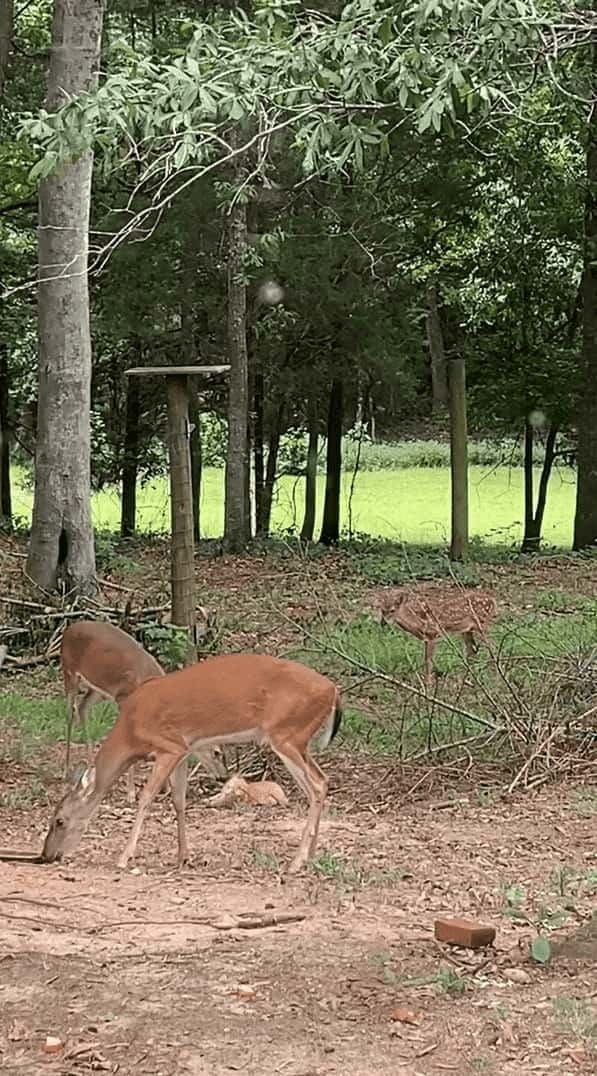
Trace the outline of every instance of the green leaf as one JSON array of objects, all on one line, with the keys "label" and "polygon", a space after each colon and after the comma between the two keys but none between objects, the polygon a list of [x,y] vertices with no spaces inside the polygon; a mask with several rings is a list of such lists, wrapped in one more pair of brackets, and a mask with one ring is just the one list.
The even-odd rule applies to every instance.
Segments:
[{"label": "green leaf", "polygon": [[543,964],[547,964],[551,958],[552,952],[550,943],[544,936],[539,936],[534,938],[530,945],[530,953],[533,960],[538,963]]}]

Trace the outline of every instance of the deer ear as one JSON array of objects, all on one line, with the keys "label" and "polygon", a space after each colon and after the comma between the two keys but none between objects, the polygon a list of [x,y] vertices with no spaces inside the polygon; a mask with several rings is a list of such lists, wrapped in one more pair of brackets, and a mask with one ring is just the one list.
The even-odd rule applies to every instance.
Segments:
[{"label": "deer ear", "polygon": [[74,773],[72,781],[73,791],[80,792],[86,797],[93,791],[95,784],[95,767],[78,766]]}]

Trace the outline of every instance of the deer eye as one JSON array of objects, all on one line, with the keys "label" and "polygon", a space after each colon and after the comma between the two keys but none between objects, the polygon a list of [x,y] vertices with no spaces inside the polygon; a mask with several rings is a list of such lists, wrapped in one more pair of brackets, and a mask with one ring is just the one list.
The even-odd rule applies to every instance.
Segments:
[{"label": "deer eye", "polygon": [[64,819],[60,817],[57,817],[55,821],[57,827],[61,827],[64,826]]}]

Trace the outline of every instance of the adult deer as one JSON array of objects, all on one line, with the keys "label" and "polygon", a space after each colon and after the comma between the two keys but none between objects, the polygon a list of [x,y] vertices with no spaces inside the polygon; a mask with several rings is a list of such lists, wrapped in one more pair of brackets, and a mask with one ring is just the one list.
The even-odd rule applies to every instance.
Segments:
[{"label": "adult deer", "polygon": [[257,743],[270,745],[309,800],[309,813],[297,854],[290,867],[291,873],[300,869],[314,853],[322,809],[327,790],[327,780],[309,753],[309,745],[318,734],[325,747],[336,734],[342,715],[337,687],[329,679],[301,664],[264,655],[232,654],[208,658],[203,662],[141,685],[122,705],[119,716],[96,756],[95,765],[85,770],[54,811],[41,857],[49,863],[76,849],[89,821],[109,789],[137,758],[153,757],[154,766],[139,798],[137,814],[128,841],[117,863],[123,869],[134,855],[144,820],[153,798],[167,779],[170,784],[177,821],[179,866],[188,860],[185,820],[187,757],[191,752],[217,744]]},{"label": "adult deer", "polygon": [[425,643],[425,678],[428,683],[431,678],[435,648],[440,638],[451,633],[462,636],[468,660],[474,655],[478,648],[475,636],[479,635],[486,644],[488,630],[497,613],[497,604],[494,596],[485,591],[462,588],[448,592],[437,592],[425,594],[394,589],[388,590],[381,598],[378,608],[381,623],[394,623]]},{"label": "adult deer", "polygon": [[[92,706],[102,699],[115,702],[119,707],[141,683],[165,675],[160,665],[135,639],[114,625],[105,622],[79,621],[68,626],[63,634],[61,646],[61,665],[67,704],[67,742],[65,772],[69,771],[72,725],[74,717],[83,725]],[[200,760],[213,777],[225,776],[223,766],[217,761],[213,749],[199,753]],[[127,770],[127,799],[130,804],[135,802],[134,768]]]}]

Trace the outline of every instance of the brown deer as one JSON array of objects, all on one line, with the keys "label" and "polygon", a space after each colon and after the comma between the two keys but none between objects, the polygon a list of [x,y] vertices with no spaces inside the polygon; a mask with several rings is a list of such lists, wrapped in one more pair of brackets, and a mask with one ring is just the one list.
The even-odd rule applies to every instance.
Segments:
[{"label": "brown deer", "polygon": [[[61,644],[61,666],[67,703],[67,743],[65,769],[67,774],[70,764],[70,751],[73,717],[83,725],[92,706],[102,699],[115,702],[119,706],[143,682],[166,675],[160,665],[134,638],[108,622],[78,621],[68,626],[64,632]],[[213,749],[201,753],[200,760],[213,777],[226,776],[222,763],[216,759]],[[134,768],[127,771],[127,799],[130,804],[135,802]]]},{"label": "brown deer", "polygon": [[188,860],[185,820],[185,800],[188,756],[192,752],[218,744],[256,743],[269,745],[309,799],[309,811],[300,846],[289,870],[296,872],[314,853],[327,786],[326,778],[308,750],[316,736],[325,747],[335,736],[342,717],[338,690],[329,679],[302,664],[265,655],[231,654],[216,657],[140,685],[123,703],[115,723],[98,752],[94,765],[83,772],[54,810],[41,858],[50,863],[75,850],[90,820],[111,786],[138,759],[152,757],[155,763],[139,798],[137,813],[128,842],[118,860],[118,866],[123,869],[133,857],[147,811],[164,782],[169,781],[177,820],[179,866]]},{"label": "brown deer", "polygon": [[425,646],[425,679],[428,684],[431,679],[435,647],[439,639],[450,633],[457,634],[463,637],[468,660],[474,655],[478,648],[475,635],[480,636],[487,646],[487,632],[497,613],[497,603],[495,597],[487,591],[460,588],[442,592],[438,591],[425,593],[410,592],[404,589],[392,588],[383,595],[378,604],[378,615],[381,623],[397,624],[406,631],[423,641]]}]

